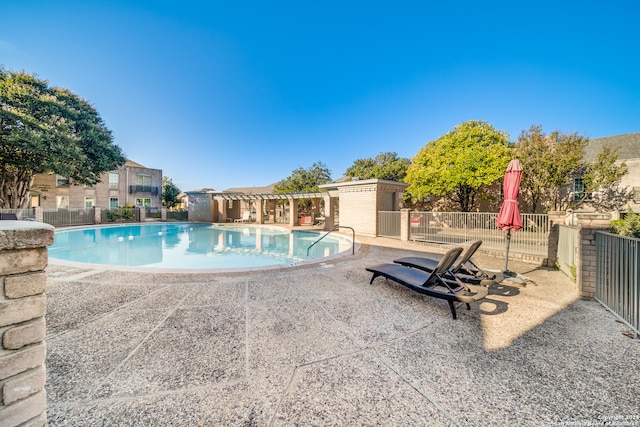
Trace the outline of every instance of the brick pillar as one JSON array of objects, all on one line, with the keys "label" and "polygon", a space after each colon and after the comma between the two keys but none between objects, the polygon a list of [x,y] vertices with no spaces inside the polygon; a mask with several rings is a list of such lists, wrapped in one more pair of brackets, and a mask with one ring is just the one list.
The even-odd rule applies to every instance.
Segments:
[{"label": "brick pillar", "polygon": [[256,218],[256,223],[259,224],[264,224],[264,203],[262,199],[257,199],[255,204]]},{"label": "brick pillar", "polygon": [[162,222],[166,222],[167,220],[167,211],[166,207],[162,207],[161,210],[161,220]]},{"label": "brick pillar", "polygon": [[146,220],[146,208],[142,206],[140,207],[139,208],[139,222],[145,222]]},{"label": "brick pillar", "polygon": [[99,207],[95,207],[94,205],[94,224],[101,224],[101,208]]},{"label": "brick pillar", "polygon": [[298,200],[294,198],[291,196],[287,196],[287,199],[289,203],[290,209],[289,227],[290,226],[292,227],[300,225],[298,215]]},{"label": "brick pillar", "polygon": [[41,207],[37,206],[38,207],[33,207],[34,217],[35,221],[42,222],[43,222],[43,210]]},{"label": "brick pillar", "polygon": [[400,210],[401,216],[400,223],[400,241],[409,241],[410,235],[410,215],[411,209],[404,208]]},{"label": "brick pillar", "polygon": [[46,425],[45,365],[46,347],[45,342],[46,284],[47,246],[53,243],[54,227],[36,221],[0,221],[0,315],[0,333],[1,337],[0,358],[0,382],[2,401],[0,405],[0,425],[9,427],[18,425],[41,426]]},{"label": "brick pillar", "polygon": [[576,281],[581,297],[586,298],[591,298],[595,295],[596,273],[596,257],[595,234],[596,231],[608,230],[610,226],[611,214],[584,214],[577,214],[578,230],[578,247],[576,263]]},{"label": "brick pillar", "polygon": [[325,217],[324,226],[324,230],[328,231],[332,229],[335,225],[335,210],[337,197],[333,197],[328,194],[323,194],[324,204],[324,213]]},{"label": "brick pillar", "polygon": [[566,213],[563,211],[550,211],[548,214],[549,233],[548,240],[548,253],[546,263],[546,267],[554,267],[557,262],[558,241],[559,235],[559,225],[564,224]]}]

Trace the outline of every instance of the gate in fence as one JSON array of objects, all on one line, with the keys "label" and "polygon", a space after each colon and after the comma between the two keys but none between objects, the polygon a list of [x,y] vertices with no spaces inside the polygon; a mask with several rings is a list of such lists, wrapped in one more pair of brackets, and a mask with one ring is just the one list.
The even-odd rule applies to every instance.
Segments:
[{"label": "gate in fence", "polygon": [[575,282],[576,278],[576,256],[578,233],[578,228],[564,225],[558,225],[558,241],[557,260],[558,268],[568,276],[572,278]]}]

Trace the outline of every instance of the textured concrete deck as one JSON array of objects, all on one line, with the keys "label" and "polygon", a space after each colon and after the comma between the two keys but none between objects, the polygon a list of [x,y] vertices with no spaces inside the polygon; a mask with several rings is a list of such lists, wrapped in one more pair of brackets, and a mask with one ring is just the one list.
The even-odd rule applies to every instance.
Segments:
[{"label": "textured concrete deck", "polygon": [[[379,277],[371,286],[365,266],[401,257],[442,250],[381,239],[362,239],[363,246],[355,256],[310,266],[271,271],[227,274],[156,274],[84,269],[49,265],[47,364],[48,417],[50,425],[275,426],[301,425],[470,426],[495,426],[586,425],[613,420],[640,423],[640,341],[629,336],[627,328],[597,302],[578,299],[575,285],[560,272],[510,261],[510,268],[536,281],[535,286],[493,286],[488,297],[469,311],[460,305],[457,320],[452,319],[446,302],[423,296]],[[482,266],[499,269],[504,261],[487,257],[475,257]]]}]

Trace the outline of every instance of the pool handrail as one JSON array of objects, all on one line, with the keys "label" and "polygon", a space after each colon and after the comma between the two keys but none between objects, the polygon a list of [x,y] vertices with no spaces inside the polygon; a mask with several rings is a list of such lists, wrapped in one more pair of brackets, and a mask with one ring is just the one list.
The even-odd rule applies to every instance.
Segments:
[{"label": "pool handrail", "polygon": [[347,228],[351,230],[352,232],[352,255],[356,254],[355,253],[355,230],[351,227],[347,226],[335,225],[334,227],[315,241],[307,248],[307,258],[309,255],[310,249],[319,242],[327,236],[334,231],[335,231],[340,228]]}]

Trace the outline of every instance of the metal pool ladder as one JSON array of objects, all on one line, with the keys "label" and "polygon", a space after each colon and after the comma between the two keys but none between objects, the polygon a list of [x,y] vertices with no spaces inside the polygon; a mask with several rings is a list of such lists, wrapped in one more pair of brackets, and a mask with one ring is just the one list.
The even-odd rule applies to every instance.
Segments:
[{"label": "metal pool ladder", "polygon": [[307,248],[307,258],[309,255],[310,249],[328,235],[334,231],[335,231],[340,228],[347,228],[351,230],[352,232],[352,255],[356,254],[355,253],[355,231],[352,227],[336,225],[330,230],[319,238],[314,242]]}]

